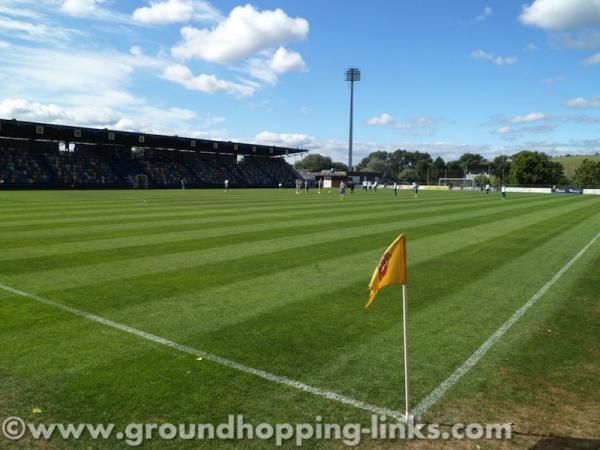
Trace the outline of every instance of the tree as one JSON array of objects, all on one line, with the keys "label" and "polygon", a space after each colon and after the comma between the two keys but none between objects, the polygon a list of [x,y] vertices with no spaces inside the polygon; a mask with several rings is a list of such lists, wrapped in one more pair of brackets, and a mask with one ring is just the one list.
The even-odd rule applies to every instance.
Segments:
[{"label": "tree", "polygon": [[431,167],[431,163],[426,159],[420,159],[416,161],[414,169],[415,169],[416,175],[418,180],[422,182],[426,181],[428,177],[428,172]]},{"label": "tree", "polygon": [[339,162],[334,162],[333,161],[332,166],[335,170],[336,171],[348,171],[348,167],[345,163]]},{"label": "tree", "polygon": [[314,154],[310,154],[295,163],[294,166],[296,169],[313,171],[328,170],[332,168],[333,164],[331,159],[332,158],[315,153]]},{"label": "tree", "polygon": [[446,168],[446,164],[444,160],[440,157],[439,156],[433,161],[433,165],[432,163],[433,168],[439,171],[443,170]]},{"label": "tree", "polygon": [[511,161],[509,156],[503,155],[495,157],[492,164],[493,166],[493,172],[496,177],[500,178],[504,177],[504,178],[508,177],[510,173]]},{"label": "tree", "polygon": [[459,158],[459,162],[460,162],[462,166],[468,165],[466,166],[482,165],[484,160],[483,156],[479,154],[469,153],[465,153]]},{"label": "tree", "polygon": [[376,151],[371,153],[367,156],[368,157],[363,158],[357,167],[360,169],[364,169],[368,166],[370,161],[374,159],[378,160],[382,160],[386,162],[388,161],[389,157],[389,153],[384,151]]},{"label": "tree", "polygon": [[398,177],[400,181],[404,181],[411,182],[416,181],[417,177],[417,175],[414,169],[410,168],[405,168],[399,173]]},{"label": "tree", "polygon": [[561,164],[553,161],[545,153],[530,151],[521,151],[513,156],[509,181],[510,184],[521,185],[549,185],[558,184],[564,179],[563,168]]},{"label": "tree", "polygon": [[302,159],[298,161],[294,164],[294,167],[299,170],[318,171],[322,171],[329,170],[333,168],[337,171],[347,171],[347,165],[343,163],[339,162],[333,162],[330,157],[314,153],[306,156]]},{"label": "tree", "polygon": [[371,158],[365,168],[367,171],[386,173],[388,168],[388,165],[385,160],[377,158]]},{"label": "tree", "polygon": [[575,174],[575,186],[582,188],[591,188],[600,187],[600,161],[593,161],[585,158],[581,165],[576,169]]}]

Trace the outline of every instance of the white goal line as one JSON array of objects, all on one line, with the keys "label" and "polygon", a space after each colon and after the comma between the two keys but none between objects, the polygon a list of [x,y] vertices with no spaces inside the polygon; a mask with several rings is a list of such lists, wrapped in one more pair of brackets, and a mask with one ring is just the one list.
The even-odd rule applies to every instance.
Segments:
[{"label": "white goal line", "polygon": [[[36,301],[118,330],[131,334],[149,341],[181,351],[266,380],[316,395],[321,397],[380,415],[394,418],[400,421],[406,421],[406,415],[399,411],[371,404],[331,391],[308,385],[302,382],[245,365],[238,362],[160,337],[112,320],[27,292],[0,283],[0,289],[10,293]],[[595,242],[600,237],[600,232],[570,260],[538,291],[521,307],[494,333],[460,366],[445,380],[418,404],[411,412],[411,416],[419,417],[426,412],[455,384],[471,369],[476,365],[487,352],[525,312],[539,300],[544,294]]]},{"label": "white goal line", "polygon": [[128,333],[152,342],[176,349],[182,352],[214,362],[233,369],[256,376],[263,379],[316,395],[321,397],[380,415],[394,418],[400,421],[406,421],[404,413],[358,400],[335,392],[322,389],[282,376],[248,366],[229,359],[178,343],[160,336],[154,335],[118,322],[42,297],[38,295],[13,288],[4,284],[0,283],[0,289],[13,294],[31,299],[43,304],[62,310],[115,329]]}]

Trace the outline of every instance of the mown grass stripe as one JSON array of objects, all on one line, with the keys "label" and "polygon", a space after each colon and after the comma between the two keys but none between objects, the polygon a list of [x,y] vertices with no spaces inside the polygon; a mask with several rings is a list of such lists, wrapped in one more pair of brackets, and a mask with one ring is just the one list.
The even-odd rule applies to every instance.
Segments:
[{"label": "mown grass stripe", "polygon": [[[288,207],[272,206],[263,210],[255,208],[236,208],[232,206],[224,211],[216,211],[212,209],[187,207],[178,212],[170,206],[168,212],[164,212],[164,206],[154,212],[143,208],[139,214],[133,209],[121,209],[117,215],[103,214],[93,217],[80,218],[71,216],[67,217],[63,214],[56,220],[47,217],[34,221],[19,220],[11,221],[0,221],[0,229],[5,233],[51,229],[55,232],[62,230],[72,233],[72,228],[85,225],[86,231],[93,232],[95,228],[107,224],[111,225],[138,224],[143,227],[152,226],[156,224],[172,224],[176,218],[178,222],[188,219],[200,219],[197,223],[227,222],[232,218],[236,219],[241,216],[256,217],[306,217],[306,211],[310,211],[312,216],[317,217],[324,213],[331,213],[332,204],[328,202],[316,205],[309,205],[304,208],[300,205],[289,205]],[[345,204],[343,209],[350,214],[376,214],[393,206],[400,210],[407,212],[423,208],[423,204],[412,202],[394,202],[391,198],[385,201],[377,202],[361,203],[359,208],[352,208]],[[454,202],[452,208],[458,208],[470,206],[474,208],[490,203],[484,199],[479,198],[475,200],[471,198],[466,201]],[[447,205],[447,199],[442,202],[433,199],[426,203],[426,208],[433,208],[444,209]],[[532,197],[529,201],[541,200],[540,197]]]},{"label": "mown grass stripe", "polygon": [[344,395],[312,386],[292,379],[248,366],[220,356],[205,352],[141,330],[71,307],[34,294],[10,287],[0,283],[0,288],[13,294],[28,298],[52,307],[57,308],[86,319],[136,336],[149,341],[178,350],[178,351],[200,357],[232,369],[247,373],[271,382],[283,385],[321,397],[373,413],[405,421],[406,417],[400,412],[354,399]]},{"label": "mown grass stripe", "polygon": [[[134,275],[152,274],[183,269],[196,268],[226,262],[239,255],[244,255],[250,265],[255,257],[275,252],[294,251],[306,246],[307,236],[310,236],[311,246],[317,250],[325,244],[338,245],[349,239],[362,239],[366,241],[374,235],[385,235],[405,229],[409,226],[417,228],[432,227],[431,232],[435,232],[440,229],[435,225],[444,224],[455,218],[455,223],[465,228],[472,226],[479,220],[486,220],[486,213],[475,209],[472,213],[442,216],[436,219],[428,218],[396,223],[367,225],[344,229],[322,232],[315,231],[309,235],[285,237],[238,244],[213,249],[174,253],[157,257],[147,256],[105,263],[100,263],[77,268],[35,271],[22,275],[7,276],[9,284],[19,284],[24,279],[35,278],[29,282],[39,290],[48,289],[43,287],[53,285],[58,276],[62,281],[62,285],[66,288],[119,279]],[[565,205],[563,208],[580,208],[584,201]],[[534,214],[535,208],[521,208],[522,214]],[[510,216],[506,212],[499,212],[496,220]],[[561,207],[551,209],[552,213],[560,212]],[[510,217],[515,215],[515,211],[511,211]]]},{"label": "mown grass stripe", "polygon": [[545,284],[505,322],[460,366],[415,407],[411,412],[414,416],[419,417],[425,413],[450,389],[482,359],[485,355],[519,319],[559,280],[562,276],[596,241],[600,236],[599,232],[577,253]]},{"label": "mown grass stripe", "polygon": [[[353,228],[348,223],[359,223],[359,215],[346,214],[301,219],[268,221],[250,220],[250,223],[242,225],[227,225],[189,229],[177,227],[168,227],[166,232],[160,233],[155,230],[140,235],[133,241],[131,235],[105,240],[94,234],[87,236],[85,240],[79,239],[73,242],[49,242],[45,245],[5,248],[0,258],[0,272],[13,273],[19,270],[34,270],[45,265],[53,267],[75,265],[87,255],[90,262],[101,262],[119,258],[132,258],[139,254],[153,254],[158,256],[183,251],[192,251],[200,248],[204,249],[242,242],[249,242],[285,236],[311,234],[317,229],[321,232],[336,229],[343,225],[345,229]],[[383,224],[403,220],[405,211],[393,211],[388,214],[380,212],[378,216],[378,223]],[[434,208],[423,208],[419,213],[419,220],[442,216],[449,218],[445,210]],[[490,214],[496,211],[515,210],[518,206],[499,203],[486,208],[486,213]],[[452,209],[453,216],[465,211],[472,211],[471,207]],[[528,207],[539,207],[544,203],[537,203]],[[19,262],[22,262],[23,269],[19,269]],[[61,258],[69,254],[72,258]]]}]

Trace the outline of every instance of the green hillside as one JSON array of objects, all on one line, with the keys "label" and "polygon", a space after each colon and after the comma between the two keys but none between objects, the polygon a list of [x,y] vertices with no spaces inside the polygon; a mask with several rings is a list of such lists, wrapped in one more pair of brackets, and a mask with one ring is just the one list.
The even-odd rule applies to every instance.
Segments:
[{"label": "green hillside", "polygon": [[576,170],[581,164],[585,159],[596,160],[600,160],[600,153],[595,155],[582,155],[568,156],[554,157],[551,159],[558,162],[563,165],[565,174],[569,176],[573,176]]}]

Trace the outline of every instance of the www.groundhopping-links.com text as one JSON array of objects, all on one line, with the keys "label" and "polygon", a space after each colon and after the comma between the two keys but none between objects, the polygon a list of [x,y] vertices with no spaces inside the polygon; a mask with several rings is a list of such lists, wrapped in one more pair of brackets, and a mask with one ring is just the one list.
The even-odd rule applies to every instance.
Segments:
[{"label": "www.groundhopping-links.com text", "polygon": [[26,422],[21,417],[12,416],[5,419],[2,424],[1,434],[6,440],[17,441],[22,439],[45,440],[55,439],[70,440],[86,439],[97,440],[117,440],[133,447],[141,445],[144,441],[159,440],[243,441],[252,440],[272,441],[277,447],[292,441],[298,446],[309,440],[341,441],[348,446],[356,446],[364,439],[393,441],[410,439],[417,440],[506,440],[511,438],[512,434],[511,424],[458,424],[443,426],[439,424],[405,423],[389,420],[384,416],[372,415],[369,427],[358,423],[324,423],[322,416],[316,416],[313,423],[261,423],[256,425],[245,421],[243,415],[229,415],[227,421],[216,425],[209,423],[130,423],[120,429],[114,424],[66,423],[40,423]]}]

